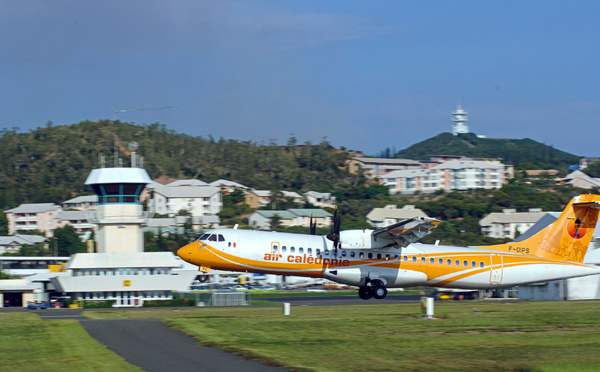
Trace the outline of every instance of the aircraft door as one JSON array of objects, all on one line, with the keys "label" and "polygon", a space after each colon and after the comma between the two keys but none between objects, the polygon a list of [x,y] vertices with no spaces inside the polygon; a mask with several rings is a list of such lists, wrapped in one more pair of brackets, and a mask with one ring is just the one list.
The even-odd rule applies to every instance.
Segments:
[{"label": "aircraft door", "polygon": [[495,284],[499,284],[502,282],[503,270],[503,256],[500,254],[491,254],[490,257],[491,262],[490,269],[490,283]]}]

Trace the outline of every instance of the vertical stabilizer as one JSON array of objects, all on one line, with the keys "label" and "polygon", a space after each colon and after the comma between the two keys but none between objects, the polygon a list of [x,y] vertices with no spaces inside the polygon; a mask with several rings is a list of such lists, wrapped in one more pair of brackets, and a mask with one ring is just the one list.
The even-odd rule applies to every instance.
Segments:
[{"label": "vertical stabilizer", "polygon": [[490,246],[482,246],[477,248],[527,254],[553,259],[577,262],[582,263],[585,256],[598,220],[600,205],[600,195],[584,194],[575,197],[571,200],[558,219],[554,222],[533,236],[523,241]]}]

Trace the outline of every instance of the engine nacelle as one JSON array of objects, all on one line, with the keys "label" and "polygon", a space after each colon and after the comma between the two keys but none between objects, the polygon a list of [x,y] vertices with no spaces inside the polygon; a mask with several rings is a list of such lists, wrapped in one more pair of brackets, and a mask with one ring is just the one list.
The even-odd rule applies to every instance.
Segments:
[{"label": "engine nacelle", "polygon": [[342,249],[375,249],[387,247],[391,242],[388,240],[381,239],[377,241],[373,238],[372,234],[374,230],[365,229],[363,230],[345,230],[340,232],[340,241]]}]

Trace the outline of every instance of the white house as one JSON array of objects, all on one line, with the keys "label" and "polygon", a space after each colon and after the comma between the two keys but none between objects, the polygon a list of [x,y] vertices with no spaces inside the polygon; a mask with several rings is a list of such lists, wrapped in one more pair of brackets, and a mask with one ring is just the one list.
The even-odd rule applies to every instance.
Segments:
[{"label": "white house", "polygon": [[30,245],[43,244],[47,249],[47,244],[48,240],[46,237],[37,235],[21,235],[17,234],[12,236],[0,236],[0,255],[4,253],[18,253],[21,246],[26,245]]},{"label": "white house", "polygon": [[216,215],[221,211],[222,207],[221,190],[213,186],[156,186],[153,191],[154,212],[161,214],[174,215],[183,210],[190,212],[192,216],[207,216]]},{"label": "white house", "polygon": [[416,217],[429,217],[426,213],[413,205],[405,205],[401,208],[399,208],[395,205],[387,205],[383,208],[374,208],[366,216],[368,222],[375,228],[381,228],[389,226],[404,220]]},{"label": "white house", "polygon": [[245,192],[249,190],[250,188],[246,186],[239,183],[227,180],[221,179],[210,183],[209,185],[212,186],[220,188],[223,192],[228,193],[229,193],[235,190],[241,190]]},{"label": "white house", "polygon": [[38,230],[44,233],[49,237],[53,237],[54,228],[60,227],[57,222],[56,216],[63,211],[62,207],[51,203],[39,203],[35,204],[22,204],[15,208],[4,211],[7,215],[9,235],[13,235],[20,231],[29,231]]},{"label": "white house", "polygon": [[324,193],[313,191],[309,191],[304,194],[306,198],[308,203],[317,207],[322,208],[335,208],[335,204],[336,198],[329,193]]},{"label": "white house", "polygon": [[508,238],[513,239],[518,235],[524,233],[537,223],[538,221],[544,217],[546,213],[538,208],[533,209],[529,209],[529,212],[518,212],[514,209],[504,209],[502,213],[495,212],[489,214],[482,219],[481,219],[479,223],[481,227],[482,234],[494,238]]},{"label": "white house", "polygon": [[286,210],[257,210],[248,217],[250,226],[261,229],[270,229],[272,218],[277,215],[280,219],[280,225],[284,227],[295,226],[300,226],[309,227],[311,218],[312,216],[312,221],[317,224],[318,227],[325,227],[330,225],[332,214],[321,209],[290,209]]},{"label": "white house", "polygon": [[68,210],[82,210],[80,211],[89,210],[97,210],[98,199],[97,195],[85,195],[83,196],[79,196],[75,198],[66,201],[62,203],[63,209]]}]

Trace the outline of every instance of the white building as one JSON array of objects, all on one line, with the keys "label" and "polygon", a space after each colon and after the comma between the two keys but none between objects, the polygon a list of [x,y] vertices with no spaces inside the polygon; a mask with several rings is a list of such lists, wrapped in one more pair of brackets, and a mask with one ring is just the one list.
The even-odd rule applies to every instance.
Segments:
[{"label": "white building", "polygon": [[456,111],[452,112],[453,118],[452,122],[455,122],[455,125],[453,125],[452,132],[455,136],[461,133],[468,133],[470,132],[468,124],[467,125],[468,119],[468,113],[462,109],[461,105],[458,105]]},{"label": "white building", "polygon": [[357,174],[361,168],[365,175],[372,178],[378,177],[397,170],[416,169],[423,167],[422,163],[418,161],[407,159],[381,158],[354,157],[345,163],[348,168],[348,172],[352,174]]},{"label": "white building", "polygon": [[389,187],[391,194],[401,193],[408,194],[418,191],[425,192],[433,192],[439,190],[443,190],[447,191],[454,190],[485,189],[499,189],[506,182],[505,175],[505,167],[501,164],[495,162],[479,161],[467,159],[452,160],[439,164],[428,169],[416,169],[395,171],[387,174],[379,178],[381,184]]},{"label": "white building", "polygon": [[81,210],[79,211],[95,210],[97,209],[98,199],[97,195],[85,195],[83,196],[79,196],[75,198],[66,201],[62,203],[63,209],[66,210]]},{"label": "white building", "polygon": [[375,228],[381,228],[389,226],[404,220],[416,217],[429,217],[426,213],[413,205],[405,205],[401,208],[399,208],[395,205],[388,205],[383,208],[375,208],[368,213],[366,217],[368,222]]},{"label": "white building", "polygon": [[479,221],[482,234],[494,238],[508,238],[513,239],[519,235],[525,233],[547,214],[537,207],[536,209],[530,209],[529,212],[518,212],[514,209],[504,209],[502,213],[495,212],[489,214]]},{"label": "white building", "polygon": [[336,198],[329,193],[324,193],[313,191],[309,191],[304,194],[308,203],[317,207],[322,208],[335,208],[335,204]]},{"label": "white building", "polygon": [[53,237],[53,231],[58,227],[56,216],[63,211],[61,207],[52,203],[35,203],[33,204],[22,204],[15,208],[4,211],[6,214],[8,222],[8,229],[9,235],[13,235],[21,231],[29,231],[38,230],[44,233],[49,237]]},{"label": "white building", "polygon": [[221,190],[217,187],[205,185],[203,186],[198,185],[186,186],[158,186],[153,189],[153,207],[155,212],[160,214],[175,215],[182,210],[187,211],[193,216],[213,216],[218,214],[222,209],[222,205]]},{"label": "white building", "polygon": [[123,253],[81,253],[73,255],[65,268],[72,271],[72,276],[58,276],[50,280],[59,292],[70,294],[72,298],[80,300],[115,300],[114,307],[142,306],[145,300],[166,300],[172,298],[171,290],[186,290],[197,275],[197,271],[179,270],[182,266],[171,252]]},{"label": "white building", "polygon": [[280,225],[283,227],[298,226],[309,227],[310,225],[311,215],[312,217],[313,223],[316,223],[318,227],[326,227],[330,225],[332,214],[321,209],[290,209],[286,210],[258,210],[252,213],[248,218],[250,227],[262,229],[271,229],[271,220],[277,215],[280,219]]},{"label": "white building", "polygon": [[230,193],[235,190],[243,190],[241,191],[246,192],[251,189],[250,188],[246,186],[239,183],[227,180],[221,179],[210,183],[209,185],[212,186],[220,188],[224,193]]},{"label": "white building", "polygon": [[[32,245],[43,244],[47,249],[47,244],[48,240],[46,237],[37,235],[24,235],[16,234],[18,235],[6,236],[0,236],[0,255],[6,253],[18,253],[21,246],[26,245]],[[2,269],[1,265],[0,269]]]}]

